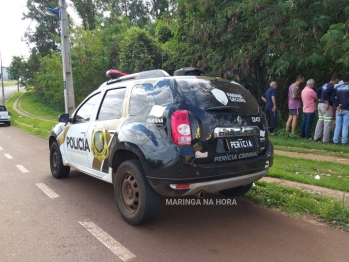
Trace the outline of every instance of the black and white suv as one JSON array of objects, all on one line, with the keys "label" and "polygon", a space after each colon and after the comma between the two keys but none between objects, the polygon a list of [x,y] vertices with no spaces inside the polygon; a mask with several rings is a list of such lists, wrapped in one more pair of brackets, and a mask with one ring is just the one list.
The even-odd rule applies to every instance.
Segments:
[{"label": "black and white suv", "polygon": [[10,123],[11,115],[10,113],[4,105],[0,105],[0,123],[2,123],[8,126],[10,126],[11,122]]},{"label": "black and white suv", "polygon": [[251,187],[252,183],[265,175],[273,160],[273,147],[269,140],[265,118],[257,102],[247,90],[238,84],[219,78],[200,76],[200,69],[188,69],[177,70],[174,77],[161,70],[153,70],[125,76],[108,81],[88,96],[77,108],[72,116],[65,114],[59,116],[59,123],[52,129],[49,140],[50,154],[50,164],[52,175],[57,178],[67,177],[71,166],[87,174],[113,184],[116,204],[123,218],[130,224],[140,224],[154,217],[158,213],[160,196],[174,197],[195,195],[202,198],[205,193],[214,193],[218,192],[227,197],[234,197],[246,193]]}]

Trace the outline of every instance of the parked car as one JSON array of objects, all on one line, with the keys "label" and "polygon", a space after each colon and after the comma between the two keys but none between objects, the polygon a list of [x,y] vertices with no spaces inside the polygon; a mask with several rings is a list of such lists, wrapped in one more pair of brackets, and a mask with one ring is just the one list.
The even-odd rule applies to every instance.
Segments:
[{"label": "parked car", "polygon": [[4,105],[0,105],[0,123],[7,125],[5,126],[10,126],[11,122],[10,123],[11,115],[10,113]]},{"label": "parked car", "polygon": [[219,193],[228,197],[234,197],[244,194],[250,189],[253,182],[263,177],[273,162],[273,146],[269,140],[265,117],[257,102],[245,88],[238,84],[219,78],[200,76],[202,72],[197,69],[186,68],[177,71],[174,77],[161,70],[146,71],[109,80],[93,92],[80,104],[72,115],[63,114],[58,117],[59,123],[52,129],[49,140],[51,173],[56,178],[68,177],[71,166],[93,177],[113,184],[115,200],[121,216],[129,223],[134,225],[143,223],[153,218],[158,213],[160,196],[172,197],[195,196],[202,197],[207,193]]}]

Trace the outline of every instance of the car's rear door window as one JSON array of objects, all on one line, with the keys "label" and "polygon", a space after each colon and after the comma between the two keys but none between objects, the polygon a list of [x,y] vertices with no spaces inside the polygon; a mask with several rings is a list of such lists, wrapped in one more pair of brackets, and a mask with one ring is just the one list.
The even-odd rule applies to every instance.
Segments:
[{"label": "car's rear door window", "polygon": [[101,106],[98,113],[97,120],[102,120],[117,119],[121,118],[122,114],[122,106],[126,91],[126,88],[121,88],[117,89],[112,89],[107,91],[101,104]]}]

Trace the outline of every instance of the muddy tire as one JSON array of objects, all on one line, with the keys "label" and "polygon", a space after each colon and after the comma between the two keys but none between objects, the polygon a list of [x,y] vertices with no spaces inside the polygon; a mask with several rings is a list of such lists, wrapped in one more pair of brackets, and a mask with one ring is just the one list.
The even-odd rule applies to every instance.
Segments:
[{"label": "muddy tire", "polygon": [[64,178],[68,176],[70,171],[70,167],[68,166],[64,166],[63,163],[62,158],[59,147],[56,141],[52,143],[50,150],[50,167],[52,176],[56,178]]},{"label": "muddy tire", "polygon": [[147,222],[156,216],[159,209],[160,197],[153,189],[148,182],[141,164],[139,160],[128,160],[120,165],[115,175],[114,186],[114,195],[117,207],[121,215],[129,224],[138,225]]}]

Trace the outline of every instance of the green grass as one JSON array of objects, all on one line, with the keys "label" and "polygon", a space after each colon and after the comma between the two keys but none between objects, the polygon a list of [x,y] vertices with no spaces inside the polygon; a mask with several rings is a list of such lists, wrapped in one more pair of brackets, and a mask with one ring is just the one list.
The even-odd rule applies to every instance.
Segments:
[{"label": "green grass", "polygon": [[[15,86],[13,85],[17,86],[17,82],[15,81],[11,81],[9,82],[4,82],[4,87],[11,86]],[[0,81],[0,86],[2,86],[2,84]]]},{"label": "green grass", "polygon": [[344,146],[332,144],[324,144],[320,142],[311,141],[311,140],[302,139],[298,136],[294,135],[293,134],[294,138],[291,138],[291,133],[289,138],[280,137],[272,135],[270,139],[275,146],[294,147],[299,148],[303,148],[304,150],[309,149],[319,150],[324,154],[328,154],[324,151],[328,151],[328,153],[334,153],[332,152],[343,153],[349,153],[349,146]]},{"label": "green grass", "polygon": [[17,113],[13,108],[13,104],[16,99],[22,94],[20,93],[16,93],[10,97],[11,98],[7,100],[6,105],[7,109],[11,112],[11,125],[18,127],[18,128],[30,133],[46,138],[48,138],[49,132],[54,125],[54,123],[41,120],[33,119],[22,116]]},{"label": "green grass", "polygon": [[[345,191],[349,192],[349,174],[347,170],[349,169],[348,165],[341,164],[315,160],[301,159],[297,159],[290,157],[274,155],[274,163],[272,167],[268,170],[268,176],[278,178],[285,179],[308,184],[316,185],[328,188]],[[316,180],[314,177],[317,175],[320,175],[320,180]]]},{"label": "green grass", "polygon": [[294,217],[303,218],[309,216],[317,218],[319,222],[324,222],[330,225],[349,232],[349,206],[345,206],[343,201],[336,200],[331,198],[312,194],[304,192],[298,189],[288,188],[271,183],[257,182],[255,187],[252,188],[244,197],[258,204],[281,211]]},{"label": "green grass", "polygon": [[23,95],[20,100],[20,108],[25,111],[32,115],[43,118],[52,120],[57,121],[58,116],[64,112],[55,111],[46,107],[46,106],[40,103],[35,96],[33,92],[34,91],[28,91],[23,94]]},{"label": "green grass", "polygon": [[307,149],[296,147],[284,146],[274,145],[274,149],[283,151],[301,153],[319,155],[332,156],[340,158],[348,158],[349,156],[349,154],[344,152],[334,152],[326,150],[318,149],[320,148],[314,149]]}]

